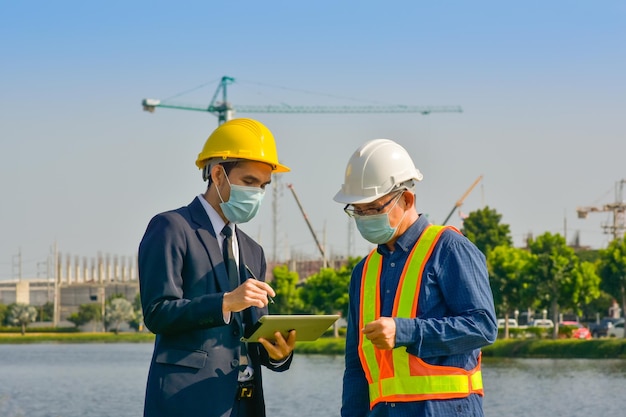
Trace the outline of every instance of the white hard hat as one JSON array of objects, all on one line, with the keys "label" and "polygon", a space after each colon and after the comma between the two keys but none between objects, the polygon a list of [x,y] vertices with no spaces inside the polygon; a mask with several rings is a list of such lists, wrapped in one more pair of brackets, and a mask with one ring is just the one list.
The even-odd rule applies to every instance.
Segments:
[{"label": "white hard hat", "polygon": [[357,149],[351,157],[346,167],[344,184],[334,197],[334,201],[345,204],[362,204],[371,202],[397,189],[405,188],[412,190],[416,182],[422,180],[423,176],[415,166],[407,151],[394,141],[387,139],[374,139],[365,143]]}]

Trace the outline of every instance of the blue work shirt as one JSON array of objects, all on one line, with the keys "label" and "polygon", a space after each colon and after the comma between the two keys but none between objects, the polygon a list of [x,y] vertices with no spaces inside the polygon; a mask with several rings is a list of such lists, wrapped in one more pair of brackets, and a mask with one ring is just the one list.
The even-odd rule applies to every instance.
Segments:
[{"label": "blue work shirt", "polygon": [[[396,330],[396,347],[405,346],[408,352],[431,364],[453,366],[471,370],[477,365],[480,348],[494,342],[497,335],[497,325],[492,294],[484,256],[477,247],[464,236],[452,230],[444,230],[425,267],[422,278],[416,319],[395,318]],[[378,403],[370,413],[368,385],[358,354],[360,303],[360,289],[365,258],[353,269],[349,292],[350,297],[346,346],[341,417],[367,417],[483,416],[482,397],[476,394],[460,399]],[[381,289],[381,317],[392,317],[394,299],[401,274],[410,252],[429,223],[424,214],[396,240],[394,250],[390,251],[386,245],[379,245],[377,249],[382,256]]]}]

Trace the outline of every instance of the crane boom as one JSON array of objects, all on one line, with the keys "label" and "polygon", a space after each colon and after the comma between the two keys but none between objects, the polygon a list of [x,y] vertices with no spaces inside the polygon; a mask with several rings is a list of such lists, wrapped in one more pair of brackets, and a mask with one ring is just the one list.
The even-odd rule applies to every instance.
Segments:
[{"label": "crane boom", "polygon": [[462,204],[465,199],[480,181],[483,177],[483,175],[480,175],[457,201],[452,209],[446,218],[441,225],[445,225],[452,215],[456,209],[458,209]]},{"label": "crane boom", "polygon": [[[237,106],[236,110],[241,113],[316,113],[321,114],[342,113],[420,113],[426,115],[431,113],[452,112],[462,112],[461,106],[417,106],[413,105],[367,106],[337,106],[303,105],[292,106],[284,105],[241,105]],[[190,104],[164,103],[156,99],[144,99],[142,103],[144,110],[153,112],[156,107],[207,112],[213,112],[220,111],[220,108],[215,106],[202,106]]]},{"label": "crane boom", "polygon": [[[235,81],[233,77],[223,76],[210,104],[204,106],[169,102],[165,103],[157,99],[143,99],[142,104],[144,111],[154,112],[156,108],[165,108],[206,112],[217,114],[219,124],[231,119],[234,115],[235,111],[243,113],[310,113],[325,114],[338,113],[342,114],[355,113],[418,113],[425,115],[432,113],[445,113],[454,112],[461,113],[463,109],[459,106],[431,106],[399,105],[341,106],[303,105],[292,106],[288,105],[239,105],[235,108],[227,99],[227,86]],[[221,92],[222,94],[221,101],[216,100]]]},{"label": "crane boom", "polygon": [[294,189],[292,184],[287,184],[287,186],[291,191],[310,231],[321,254],[324,265],[325,267],[327,262],[325,252],[323,247],[320,243],[314,230],[306,214]]}]

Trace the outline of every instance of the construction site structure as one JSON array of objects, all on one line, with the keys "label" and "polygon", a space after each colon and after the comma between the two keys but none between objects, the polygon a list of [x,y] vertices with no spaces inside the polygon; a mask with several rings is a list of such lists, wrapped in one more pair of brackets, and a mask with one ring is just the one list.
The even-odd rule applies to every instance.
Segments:
[{"label": "construction site structure", "polygon": [[626,178],[616,182],[615,189],[615,202],[597,206],[581,206],[576,208],[579,219],[586,219],[589,213],[602,212],[608,212],[612,214],[612,222],[601,224],[605,234],[612,235],[614,241],[623,237],[626,231],[626,205],[623,193],[626,182]]}]

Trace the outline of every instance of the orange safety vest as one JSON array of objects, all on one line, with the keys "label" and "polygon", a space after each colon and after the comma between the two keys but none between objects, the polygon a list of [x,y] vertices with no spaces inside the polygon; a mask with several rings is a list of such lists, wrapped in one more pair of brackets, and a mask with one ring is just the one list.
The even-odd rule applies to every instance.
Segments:
[{"label": "orange safety vest", "polygon": [[[360,331],[359,355],[369,386],[370,410],[379,402],[406,402],[460,398],[475,394],[484,395],[483,390],[480,355],[476,367],[469,371],[462,368],[428,364],[416,356],[407,353],[406,347],[397,347],[391,350],[379,350]],[[424,268],[442,232],[448,228],[460,233],[456,228],[430,225],[422,234],[409,256],[403,270],[395,297],[392,317],[405,318],[416,318],[419,295]],[[382,256],[374,249],[369,255],[364,265],[360,293],[360,329],[370,322],[380,318],[380,278],[382,266]]]}]

